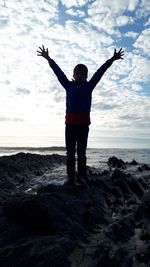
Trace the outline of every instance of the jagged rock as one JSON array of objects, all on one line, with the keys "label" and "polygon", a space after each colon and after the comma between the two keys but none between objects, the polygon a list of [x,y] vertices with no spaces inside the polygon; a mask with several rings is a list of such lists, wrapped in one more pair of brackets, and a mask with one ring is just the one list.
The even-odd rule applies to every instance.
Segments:
[{"label": "jagged rock", "polygon": [[124,242],[131,238],[134,234],[134,221],[132,217],[127,215],[128,216],[124,216],[124,218],[117,221],[109,225],[105,232],[105,233],[109,238],[115,242],[121,241]]},{"label": "jagged rock", "polygon": [[[56,236],[52,237],[46,236],[48,237],[41,237],[37,236],[39,237],[32,237],[32,239],[26,239],[21,242],[17,244],[14,244],[14,246],[10,245],[2,249],[1,247],[0,252],[0,265],[2,266],[9,267],[13,265],[13,266],[17,267],[24,266],[22,267],[37,266],[41,267],[46,266],[51,266],[60,267],[64,266],[69,267],[70,263],[66,256],[72,252],[75,246],[74,246],[73,242],[66,237],[66,238]],[[8,254],[10,255],[8,256],[4,256]]]},{"label": "jagged rock", "polygon": [[27,175],[29,176],[31,173],[37,175],[44,173],[47,168],[52,169],[53,166],[64,163],[66,162],[66,158],[65,156],[55,155],[56,154],[50,155],[44,155],[25,153],[19,153],[15,155],[10,156],[12,157],[6,156],[4,156],[0,157],[0,177],[10,177],[15,179],[20,176]]},{"label": "jagged rock", "polygon": [[140,206],[139,207],[139,211],[143,219],[143,225],[141,234],[141,238],[144,240],[150,240],[150,191],[146,193],[143,198]]},{"label": "jagged rock", "polygon": [[107,163],[108,165],[109,166],[115,168],[124,168],[126,164],[125,163],[123,160],[117,158],[117,157],[114,156],[109,158]]},{"label": "jagged rock", "polygon": [[150,170],[150,166],[146,164],[142,164],[142,166],[141,166],[143,170]]},{"label": "jagged rock", "polygon": [[149,171],[150,170],[150,166],[146,164],[142,164],[142,165],[138,167],[138,171],[140,172]]},{"label": "jagged rock", "polygon": [[115,169],[112,174],[111,178],[113,181],[119,179],[125,179],[131,176],[129,175],[131,174],[126,174],[126,173],[119,169]]},{"label": "jagged rock", "polygon": [[139,165],[139,163],[135,160],[133,160],[128,164],[136,166],[137,165]]},{"label": "jagged rock", "polygon": [[[150,262],[149,253],[150,245],[149,241],[150,235],[150,196],[148,191],[150,182],[149,170],[146,166],[139,179],[131,173],[127,171],[132,169],[128,164],[114,158],[110,162],[110,166],[116,169],[107,170],[103,172],[95,169],[87,173],[89,188],[79,185],[57,185],[51,184],[39,187],[32,194],[26,193],[25,189],[33,184],[30,181],[32,176],[38,177],[47,171],[52,171],[54,166],[65,163],[66,158],[57,155],[49,156],[33,155],[20,153],[13,156],[0,158],[0,183],[1,187],[0,191],[1,195],[0,224],[1,235],[0,240],[0,266],[5,267],[51,266],[58,267],[63,266],[67,267],[72,266],[76,267],[80,266],[125,267],[137,267],[143,264],[149,266]],[[135,173],[139,178],[140,172],[135,169]],[[34,178],[34,182],[36,186],[36,178]],[[139,167],[143,168],[141,164]]]}]

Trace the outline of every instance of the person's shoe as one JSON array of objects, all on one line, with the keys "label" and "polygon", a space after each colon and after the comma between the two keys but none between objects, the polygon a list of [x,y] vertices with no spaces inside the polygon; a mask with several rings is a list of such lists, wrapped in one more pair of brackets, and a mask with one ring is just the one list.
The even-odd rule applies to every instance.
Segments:
[{"label": "person's shoe", "polygon": [[68,176],[66,181],[65,184],[66,185],[75,185],[76,184],[76,180],[75,177],[72,177]]},{"label": "person's shoe", "polygon": [[78,180],[77,178],[79,185],[82,185],[86,187],[87,189],[89,187],[87,181],[86,182],[86,177],[84,176],[78,176]]}]

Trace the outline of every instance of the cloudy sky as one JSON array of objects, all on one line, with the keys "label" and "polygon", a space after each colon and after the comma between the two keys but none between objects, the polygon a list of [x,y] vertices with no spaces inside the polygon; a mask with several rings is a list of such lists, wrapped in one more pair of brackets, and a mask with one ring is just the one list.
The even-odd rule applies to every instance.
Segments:
[{"label": "cloudy sky", "polygon": [[36,52],[42,44],[49,48],[50,55],[64,71],[69,79],[72,79],[72,68],[80,62],[86,64],[89,70],[89,79],[102,64],[113,55],[114,48],[123,47],[125,53],[124,60],[119,60],[113,63],[93,92],[93,96],[89,142],[89,147],[143,147],[150,148],[150,92],[149,87],[150,77],[149,66],[150,44],[150,2],[146,0],[76,0],[0,0],[0,33],[1,37],[0,48],[0,146],[6,143],[6,139],[11,136],[15,137],[15,143],[26,135],[34,141],[32,145],[36,145],[36,138],[41,138],[41,145],[64,145],[65,90],[60,85],[45,59],[37,56]]}]

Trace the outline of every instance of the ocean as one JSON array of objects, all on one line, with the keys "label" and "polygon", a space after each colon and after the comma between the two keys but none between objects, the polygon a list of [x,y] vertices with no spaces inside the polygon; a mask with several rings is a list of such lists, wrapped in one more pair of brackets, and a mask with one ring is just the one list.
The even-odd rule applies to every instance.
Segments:
[{"label": "ocean", "polygon": [[[115,156],[120,159],[121,159],[126,162],[129,162],[133,160],[133,159],[140,163],[150,164],[150,149],[123,149],[113,148],[115,149],[109,148],[88,148],[87,151],[87,165],[95,167],[100,167],[100,165],[106,164],[106,163],[110,157]],[[22,152],[27,153],[36,153],[44,155],[53,154],[66,155],[65,147],[60,147],[54,146],[56,147],[0,147],[0,156],[7,156],[15,154]]]}]

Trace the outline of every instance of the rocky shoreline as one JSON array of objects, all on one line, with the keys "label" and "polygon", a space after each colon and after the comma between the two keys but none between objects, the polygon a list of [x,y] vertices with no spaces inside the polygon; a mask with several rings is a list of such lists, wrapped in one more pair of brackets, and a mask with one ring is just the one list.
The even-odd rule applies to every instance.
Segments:
[{"label": "rocky shoreline", "polygon": [[[109,158],[108,163],[108,168],[102,171],[88,166],[87,173],[89,188],[82,186],[72,186],[60,184],[40,184],[36,187],[36,182],[39,177],[43,177],[44,181],[49,176],[44,173],[50,173],[53,177],[54,170],[58,170],[57,174],[59,178],[59,166],[65,166],[66,159],[65,156],[55,155],[42,155],[21,153],[11,156],[0,157],[0,229],[1,233],[0,240],[0,266],[5,267],[25,267],[29,266],[46,267],[58,267],[62,266],[67,267],[75,267],[79,266],[84,267],[145,267],[150,266],[150,193],[149,189],[150,183],[150,166],[145,164],[140,164],[135,161],[129,162],[125,162],[115,157]],[[27,190],[33,186],[35,190]]]}]

